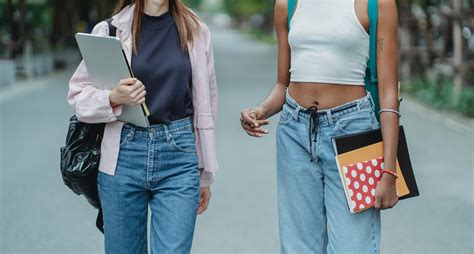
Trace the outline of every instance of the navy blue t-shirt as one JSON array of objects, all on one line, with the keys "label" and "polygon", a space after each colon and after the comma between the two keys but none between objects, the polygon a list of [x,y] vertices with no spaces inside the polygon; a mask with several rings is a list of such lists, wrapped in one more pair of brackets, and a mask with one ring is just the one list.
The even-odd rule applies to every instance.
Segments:
[{"label": "navy blue t-shirt", "polygon": [[182,50],[177,26],[171,13],[167,12],[159,16],[151,16],[144,14],[142,20],[140,31],[140,35],[137,39],[137,55],[133,54],[131,66],[136,78],[143,82],[146,90],[146,102],[151,114],[149,117],[150,124],[166,124],[176,120],[182,119],[193,114],[192,93],[192,72],[189,54]]}]

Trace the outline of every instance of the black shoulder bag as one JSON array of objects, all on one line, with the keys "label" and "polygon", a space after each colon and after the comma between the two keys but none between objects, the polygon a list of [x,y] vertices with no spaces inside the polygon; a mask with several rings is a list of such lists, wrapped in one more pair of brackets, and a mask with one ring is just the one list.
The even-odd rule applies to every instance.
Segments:
[{"label": "black shoulder bag", "polygon": [[[96,221],[96,227],[104,234],[102,211],[98,194],[97,177],[100,158],[100,154],[101,144],[105,127],[105,123],[92,124],[80,122],[74,114],[70,120],[65,146],[60,148],[60,168],[63,181],[66,186],[78,195],[84,195],[87,200],[94,208],[99,209],[98,215]],[[105,20],[109,27],[109,36],[116,37],[116,27],[111,24],[112,19]]]}]

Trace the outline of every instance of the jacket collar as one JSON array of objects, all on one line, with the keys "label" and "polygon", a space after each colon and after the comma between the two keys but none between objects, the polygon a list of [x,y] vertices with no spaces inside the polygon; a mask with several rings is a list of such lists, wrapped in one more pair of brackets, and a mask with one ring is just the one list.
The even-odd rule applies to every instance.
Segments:
[{"label": "jacket collar", "polygon": [[130,31],[132,25],[135,7],[135,3],[127,6],[122,10],[120,12],[113,16],[112,25],[116,26],[119,30],[124,31]]}]

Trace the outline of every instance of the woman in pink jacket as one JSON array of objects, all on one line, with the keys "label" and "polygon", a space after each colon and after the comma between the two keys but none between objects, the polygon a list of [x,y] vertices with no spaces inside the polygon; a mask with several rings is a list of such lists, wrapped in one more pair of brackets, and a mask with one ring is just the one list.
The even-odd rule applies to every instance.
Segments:
[{"label": "woman in pink jacket", "polygon": [[[121,41],[136,78],[122,80],[110,91],[96,88],[90,79],[83,61],[70,79],[68,100],[79,120],[88,123],[106,123],[101,149],[101,158],[98,177],[99,195],[104,214],[105,246],[106,253],[147,253],[147,215],[149,206],[152,214],[150,244],[152,253],[190,253],[196,217],[207,209],[211,194],[210,189],[217,167],[215,151],[214,128],[217,109],[217,96],[214,63],[209,30],[190,9],[179,0],[120,0],[111,24],[117,28],[117,36]],[[144,128],[116,120],[122,111],[122,105],[137,105],[146,102],[150,111],[150,127]],[[105,36],[109,34],[109,26],[105,21],[96,25],[92,33]]]}]

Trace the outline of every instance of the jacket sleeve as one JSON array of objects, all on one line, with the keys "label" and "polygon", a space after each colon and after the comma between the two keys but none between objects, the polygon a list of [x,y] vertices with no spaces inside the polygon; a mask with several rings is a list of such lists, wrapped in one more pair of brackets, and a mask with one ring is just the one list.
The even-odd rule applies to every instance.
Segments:
[{"label": "jacket sleeve", "polygon": [[[71,105],[79,121],[90,123],[106,123],[116,121],[118,116],[122,113],[122,106],[120,105],[113,108],[110,104],[110,91],[101,89],[94,87],[90,78],[84,61],[81,62],[71,78],[69,82],[69,88],[67,98],[68,103]],[[101,22],[94,27],[92,34],[101,35],[108,35],[108,27],[106,22]]]},{"label": "jacket sleeve", "polygon": [[207,187],[211,186],[214,182],[215,178],[215,173],[204,171],[202,171],[200,177],[200,187]]},{"label": "jacket sleeve", "polygon": [[209,29],[207,29],[207,65],[209,81],[210,100],[211,106],[211,112],[213,117],[214,125],[216,124],[217,116],[217,97],[218,99],[217,85],[215,69],[214,55],[211,36]]},{"label": "jacket sleeve", "polygon": [[[209,80],[208,82],[209,86],[210,99],[211,109],[212,118],[214,123],[213,126],[217,125],[216,124],[217,116],[217,96],[218,98],[217,90],[217,86],[215,69],[214,64],[214,54],[212,44],[211,35],[209,29],[205,26],[206,48],[207,64],[207,68]],[[203,170],[201,173],[200,182],[200,187],[206,187],[211,186],[215,180],[216,173]]]}]

